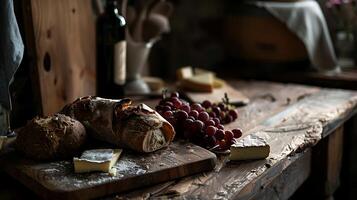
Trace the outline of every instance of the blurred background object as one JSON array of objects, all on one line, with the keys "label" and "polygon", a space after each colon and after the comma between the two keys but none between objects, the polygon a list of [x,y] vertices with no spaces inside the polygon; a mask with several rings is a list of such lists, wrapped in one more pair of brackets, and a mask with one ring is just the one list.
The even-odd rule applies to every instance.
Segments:
[{"label": "blurred background object", "polygon": [[9,90],[10,85],[13,81],[13,77],[19,66],[23,57],[24,47],[15,15],[13,1],[11,0],[5,0],[0,2],[0,45],[0,100],[0,135],[6,135],[10,129],[10,125],[9,114],[12,108],[12,105]]},{"label": "blurred background object", "polygon": [[338,71],[339,68],[330,35],[325,18],[319,5],[316,1],[310,0],[304,0],[306,1],[288,2],[256,2],[255,5],[264,8],[275,17],[286,25],[304,44],[306,48],[310,62],[312,67],[319,71]]},{"label": "blurred background object", "polygon": [[356,48],[357,40],[356,42],[357,32],[357,6],[355,0],[327,0],[325,3],[326,11],[330,18],[332,26],[330,27],[335,34],[335,44],[336,50],[338,57],[339,65],[344,68],[348,68],[355,67],[357,59],[356,53],[357,54]]},{"label": "blurred background object", "polygon": [[[215,71],[219,76],[230,77],[258,78],[268,80],[281,80],[288,77],[290,82],[315,83],[328,87],[332,83],[338,83],[338,87],[346,86],[354,88],[353,73],[319,78],[315,82],[317,75],[311,75],[304,73],[313,71],[306,46],[302,40],[284,23],[262,7],[253,6],[252,1],[241,1],[227,0],[223,2],[216,0],[198,0],[194,1],[184,0],[153,0],[146,14],[160,14],[159,20],[151,20],[156,28],[144,28],[146,35],[140,40],[130,39],[131,35],[126,37],[129,43],[127,64],[136,66],[128,69],[130,79],[134,80],[141,76],[152,76],[171,81],[175,80],[175,70],[181,67],[189,65]],[[96,18],[101,9],[96,6],[100,1],[102,5],[105,0],[67,1],[56,1],[48,5],[46,0],[24,1],[15,1],[18,19],[27,47],[23,65],[16,75],[12,91],[13,98],[23,106],[17,107],[13,113],[25,119],[37,113],[46,114],[55,112],[65,104],[80,96],[95,94],[96,73],[95,66],[95,24]],[[134,30],[134,25],[140,12],[140,0],[128,0],[127,17],[130,35]],[[321,0],[320,4],[322,9],[328,14],[325,0]],[[134,55],[139,45],[144,53],[140,56]],[[330,16],[326,15],[329,27],[334,27]],[[332,39],[336,43],[334,28],[330,28]],[[295,76],[284,76],[280,74],[294,72]],[[32,106],[25,106],[24,100],[32,102]],[[149,22],[150,15],[144,15],[144,21]],[[295,72],[306,74],[297,76]]]},{"label": "blurred background object", "polygon": [[127,82],[125,88],[125,92],[127,95],[146,94],[153,92],[142,77],[143,74],[148,75],[148,60],[152,47],[161,39],[162,35],[169,33],[171,29],[169,19],[173,11],[173,7],[172,3],[165,0],[139,0],[137,1],[131,1],[126,9],[127,10],[126,15],[128,19],[128,28],[126,33],[127,47]]}]

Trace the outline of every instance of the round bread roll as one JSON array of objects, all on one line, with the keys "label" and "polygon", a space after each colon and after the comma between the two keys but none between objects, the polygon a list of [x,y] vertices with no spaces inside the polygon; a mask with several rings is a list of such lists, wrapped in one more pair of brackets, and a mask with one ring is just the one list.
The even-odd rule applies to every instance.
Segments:
[{"label": "round bread roll", "polygon": [[86,140],[86,132],[84,126],[78,121],[62,114],[57,114],[55,115],[42,118],[37,117],[28,122],[27,125],[20,129],[16,141],[16,149],[25,155],[26,157],[37,160],[50,160],[70,158],[77,154]]}]

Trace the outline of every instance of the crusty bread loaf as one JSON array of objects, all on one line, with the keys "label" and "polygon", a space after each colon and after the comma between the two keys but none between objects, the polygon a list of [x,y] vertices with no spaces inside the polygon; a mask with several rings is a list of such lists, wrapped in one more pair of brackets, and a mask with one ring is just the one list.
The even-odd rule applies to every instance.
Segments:
[{"label": "crusty bread loaf", "polygon": [[84,126],[78,121],[62,114],[57,114],[52,116],[41,118],[37,117],[28,122],[27,125],[20,129],[16,141],[16,149],[27,157],[36,160],[51,160],[69,158],[73,157],[82,147],[86,140],[86,132]]},{"label": "crusty bread loaf", "polygon": [[61,113],[76,119],[83,123],[86,127],[89,133],[93,138],[107,142],[116,145],[121,148],[128,148],[138,152],[152,152],[167,146],[173,141],[175,135],[175,131],[171,124],[168,122],[155,111],[147,106],[143,104],[136,106],[131,106],[131,99],[106,99],[98,97],[83,97],[66,106],[62,109]]}]

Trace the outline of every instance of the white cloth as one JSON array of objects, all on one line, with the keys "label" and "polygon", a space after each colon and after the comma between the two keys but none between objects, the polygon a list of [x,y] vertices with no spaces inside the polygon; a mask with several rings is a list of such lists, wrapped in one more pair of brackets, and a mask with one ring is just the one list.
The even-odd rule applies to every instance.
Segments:
[{"label": "white cloth", "polygon": [[288,2],[278,2],[258,1],[253,3],[257,6],[265,8],[268,12],[287,25],[288,28],[300,38],[306,47],[309,58],[314,68],[323,71],[339,71],[337,60],[328,29],[328,27],[321,9],[318,3],[312,0],[304,0],[306,1]]},{"label": "white cloth", "polygon": [[13,5],[13,0],[0,0],[0,102],[6,110],[11,110],[11,104],[9,92],[9,86],[13,79],[13,76],[21,62],[23,55],[24,47],[15,16]]}]

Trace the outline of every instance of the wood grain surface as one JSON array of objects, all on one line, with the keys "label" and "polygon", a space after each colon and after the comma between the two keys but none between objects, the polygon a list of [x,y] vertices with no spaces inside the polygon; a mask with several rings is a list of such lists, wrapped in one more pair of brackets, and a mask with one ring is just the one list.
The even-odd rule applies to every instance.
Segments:
[{"label": "wood grain surface", "polygon": [[[311,158],[309,149],[337,128],[351,116],[356,113],[357,93],[351,91],[332,89],[328,89],[290,84],[281,84],[265,82],[231,82],[237,89],[250,98],[250,103],[246,106],[239,109],[239,118],[236,122],[229,124],[226,128],[242,127],[245,135],[257,131],[265,131],[270,137],[267,142],[271,144],[271,155],[265,160],[245,162],[227,162],[226,156],[220,156],[218,164],[215,171],[187,178],[169,185],[162,185],[160,190],[157,185],[154,189],[147,188],[127,194],[119,195],[115,198],[126,198],[171,197],[207,199],[252,199],[261,198],[263,193],[269,194],[269,190],[283,191],[279,187],[283,183],[275,180],[284,180],[285,175],[291,173],[288,180],[293,180],[280,196],[274,195],[286,200],[309,176]],[[304,160],[302,165],[294,164],[298,160]],[[301,172],[299,173],[289,170],[297,168]]]},{"label": "wood grain surface", "polygon": [[61,109],[63,105],[72,101],[81,96],[91,95],[95,95],[95,18],[91,0],[64,0],[60,1],[38,0],[27,0],[23,2],[26,24],[25,31],[29,53],[32,58],[33,68],[36,68],[33,73],[38,73],[33,76],[36,81],[40,89],[39,94],[41,99],[42,109],[42,114],[46,115],[54,113]]},{"label": "wood grain surface", "polygon": [[31,189],[44,199],[90,199],[111,194],[125,191],[145,186],[163,182],[205,171],[214,169],[216,161],[216,156],[207,150],[192,144],[183,142],[176,142],[166,149],[160,150],[154,153],[140,155],[126,151],[114,166],[117,170],[116,176],[111,176],[107,173],[98,172],[81,174],[74,174],[73,161],[62,161],[41,163],[26,159],[18,155],[14,152],[8,154],[0,161],[5,171]]},{"label": "wood grain surface", "polygon": [[[340,142],[329,136],[334,132],[340,132],[336,129],[357,112],[357,92],[334,89],[324,89],[316,87],[268,82],[248,81],[232,81],[231,84],[250,99],[249,105],[238,108],[239,116],[238,120],[226,126],[227,129],[238,127],[242,128],[245,135],[257,131],[264,131],[269,137],[268,141],[272,147],[270,156],[264,160],[240,162],[229,162],[226,156],[222,155],[217,156],[218,161],[214,171],[207,172],[159,184],[154,184],[155,180],[150,180],[149,187],[140,188],[139,190],[111,195],[107,199],[120,199],[133,198],[137,199],[162,198],[197,199],[263,199],[268,197],[286,199],[290,197],[311,174],[312,150],[324,141],[336,145]],[[155,106],[159,100],[149,100],[144,102],[151,106]],[[328,177],[337,177],[332,172]],[[331,147],[330,152],[339,150]],[[329,171],[334,171],[332,166]],[[337,179],[333,178],[332,183]]]}]

